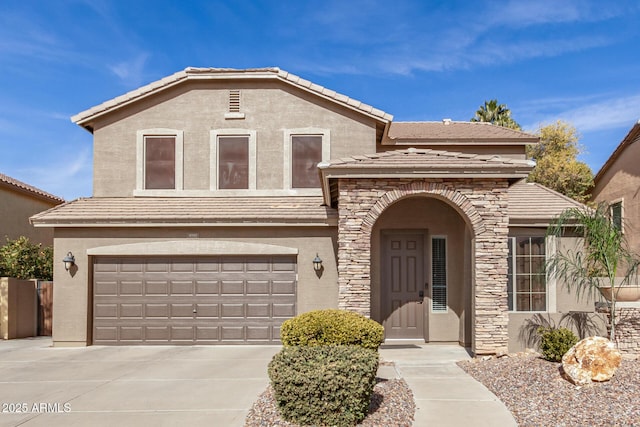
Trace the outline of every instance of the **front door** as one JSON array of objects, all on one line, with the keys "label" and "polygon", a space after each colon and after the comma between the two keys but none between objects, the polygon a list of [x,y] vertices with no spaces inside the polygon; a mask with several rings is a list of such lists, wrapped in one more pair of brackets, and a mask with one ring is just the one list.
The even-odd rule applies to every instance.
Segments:
[{"label": "front door", "polygon": [[381,308],[385,337],[389,339],[424,339],[425,321],[423,300],[425,288],[425,232],[419,230],[401,231],[390,230],[382,232],[381,289]]}]

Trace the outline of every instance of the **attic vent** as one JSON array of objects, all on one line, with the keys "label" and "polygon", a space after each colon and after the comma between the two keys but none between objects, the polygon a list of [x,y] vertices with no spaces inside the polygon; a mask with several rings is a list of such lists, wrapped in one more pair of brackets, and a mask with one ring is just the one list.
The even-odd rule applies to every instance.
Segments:
[{"label": "attic vent", "polygon": [[239,113],[240,111],[240,90],[230,90],[229,93],[229,107],[228,111],[231,113]]},{"label": "attic vent", "polygon": [[452,120],[449,118],[446,118],[442,119],[442,121],[444,125],[448,125],[451,124]]}]

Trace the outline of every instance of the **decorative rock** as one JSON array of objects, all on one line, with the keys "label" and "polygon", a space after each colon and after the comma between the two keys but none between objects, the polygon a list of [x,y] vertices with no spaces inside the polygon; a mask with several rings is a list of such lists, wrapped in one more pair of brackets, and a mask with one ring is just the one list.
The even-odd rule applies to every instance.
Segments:
[{"label": "decorative rock", "polygon": [[621,361],[621,354],[610,340],[602,337],[595,336],[586,338],[580,341],[569,350],[562,358],[562,368],[567,378],[573,383],[577,385],[585,385],[595,381],[599,382],[610,380],[619,366]]}]

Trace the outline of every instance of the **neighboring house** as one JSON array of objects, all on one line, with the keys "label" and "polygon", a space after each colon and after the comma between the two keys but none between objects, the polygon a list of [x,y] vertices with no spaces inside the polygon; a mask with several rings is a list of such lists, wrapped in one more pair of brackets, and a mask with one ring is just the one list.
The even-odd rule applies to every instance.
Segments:
[{"label": "neighboring house", "polygon": [[27,236],[32,243],[39,243],[50,247],[53,243],[53,230],[44,228],[33,228],[28,219],[35,214],[64,202],[63,199],[15,179],[0,173],[0,246],[4,245],[7,239],[16,239],[21,236]]},{"label": "neighboring house", "polygon": [[[579,302],[559,284],[547,279],[541,269],[547,254],[566,243],[545,238],[546,225],[561,211],[579,204],[542,186],[523,181],[534,166],[525,156],[525,145],[539,142],[537,136],[485,123],[453,122],[393,122],[391,115],[276,68],[242,70],[189,68],[78,114],[71,120],[94,134],[94,194],[34,216],[31,221],[38,227],[54,228],[56,261],[71,251],[77,264],[67,272],[61,262],[55,262],[55,313],[53,335],[54,345],[123,344],[221,344],[277,342],[282,320],[313,309],[337,307],[368,315],[385,326],[386,338],[460,343],[480,355],[520,349],[519,327],[535,313],[548,313],[555,318],[570,310],[593,310],[593,303]],[[322,259],[322,269],[314,270],[314,258]]]},{"label": "neighboring house", "polygon": [[640,120],[634,125],[599,171],[594,179],[594,187],[592,191],[592,201],[599,203],[603,202],[608,204],[611,216],[614,221],[623,231],[632,250],[640,254],[640,128]]}]

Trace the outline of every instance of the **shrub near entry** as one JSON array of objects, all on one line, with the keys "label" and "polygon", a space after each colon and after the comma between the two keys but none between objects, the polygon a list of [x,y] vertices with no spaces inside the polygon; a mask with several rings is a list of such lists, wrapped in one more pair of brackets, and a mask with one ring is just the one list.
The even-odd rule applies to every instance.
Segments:
[{"label": "shrub near entry", "polygon": [[560,362],[564,354],[578,342],[578,339],[574,333],[568,329],[564,328],[539,328],[538,333],[540,336],[540,349],[545,359],[554,362]]},{"label": "shrub near entry", "polygon": [[284,347],[270,362],[268,372],[280,412],[285,420],[302,425],[352,426],[363,420],[367,414],[376,376],[378,361],[378,351],[352,345],[330,345],[328,346],[296,347]]},{"label": "shrub near entry", "polygon": [[309,311],[284,322],[281,327],[281,340],[284,346],[311,346],[334,345],[356,345],[366,348],[377,350],[383,340],[384,330],[382,325],[355,312],[333,309]]}]

